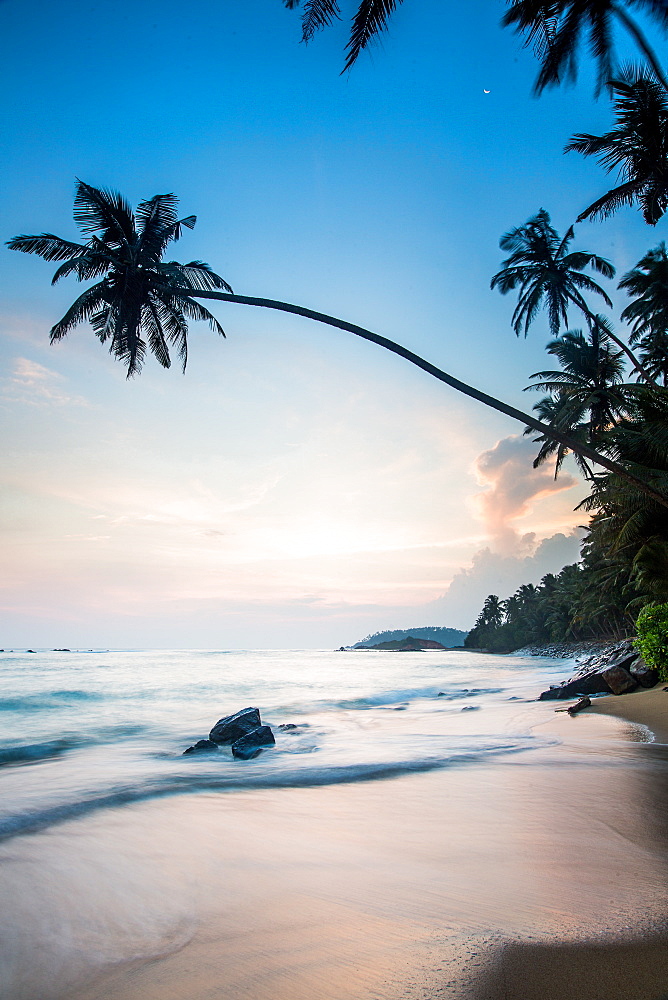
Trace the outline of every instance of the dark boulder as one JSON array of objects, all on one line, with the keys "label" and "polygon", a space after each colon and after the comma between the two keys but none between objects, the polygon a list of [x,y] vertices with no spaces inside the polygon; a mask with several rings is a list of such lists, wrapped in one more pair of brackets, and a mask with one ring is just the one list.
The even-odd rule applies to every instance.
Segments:
[{"label": "dark boulder", "polygon": [[601,671],[601,675],[614,695],[619,695],[635,689],[638,685],[637,682],[625,668],[617,663],[614,663]]},{"label": "dark boulder", "polygon": [[242,736],[262,726],[259,709],[250,707],[242,710],[230,716],[222,718],[218,721],[209,733],[209,740],[217,744],[232,744]]},{"label": "dark boulder", "polygon": [[638,656],[632,664],[628,668],[629,672],[639,685],[646,688],[654,687],[658,681],[658,673],[647,665],[642,656]]},{"label": "dark boulder", "polygon": [[256,756],[265,748],[275,745],[275,739],[269,726],[263,725],[243,735],[232,744],[232,752],[235,758],[244,760],[248,760]]},{"label": "dark boulder", "polygon": [[198,741],[198,742],[184,751],[183,754],[196,754],[215,751],[218,752],[218,745],[210,740],[204,739]]},{"label": "dark boulder", "polygon": [[572,678],[560,685],[551,687],[539,695],[539,700],[564,699],[573,697],[577,695],[588,695],[602,693],[609,694],[612,690],[600,670],[594,670]]}]

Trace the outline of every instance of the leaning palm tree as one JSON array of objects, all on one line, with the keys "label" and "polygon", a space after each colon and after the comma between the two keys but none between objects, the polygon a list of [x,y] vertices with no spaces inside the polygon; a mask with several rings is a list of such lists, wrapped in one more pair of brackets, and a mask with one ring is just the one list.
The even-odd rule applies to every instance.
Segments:
[{"label": "leaning palm tree", "polygon": [[621,280],[618,287],[625,290],[634,300],[621,312],[621,319],[630,323],[632,332],[629,338],[630,343],[640,346],[642,362],[654,378],[662,377],[664,386],[668,385],[668,255],[664,241],[650,251]]},{"label": "leaning palm tree", "polygon": [[646,70],[628,66],[617,79],[611,81],[614,98],[615,127],[602,135],[576,134],[565,147],[565,151],[577,151],[586,156],[596,156],[607,172],[617,171],[619,183],[582,211],[576,220],[608,218],[622,206],[637,204],[649,225],[655,225],[668,209],[668,93]]},{"label": "leaning palm tree", "polygon": [[[503,263],[503,268],[492,278],[490,288],[498,288],[502,295],[519,288],[519,298],[511,322],[517,336],[527,336],[529,328],[543,307],[547,310],[550,331],[555,338],[562,326],[568,326],[568,309],[574,307],[585,317],[590,326],[597,321],[584,296],[585,292],[600,295],[609,307],[613,304],[603,288],[584,272],[588,267],[607,278],[613,278],[616,270],[608,260],[588,251],[568,251],[574,236],[574,228],[570,227],[562,239],[551,224],[549,213],[542,209],[523,225],[512,229],[501,237],[500,248],[511,254]],[[629,359],[633,366],[646,381],[653,384],[652,378],[625,343],[608,327],[608,336]]]},{"label": "leaning palm tree", "polygon": [[[621,352],[612,350],[605,321],[601,318],[585,335],[582,331],[570,331],[547,345],[547,352],[555,357],[561,369],[536,372],[531,377],[536,380],[527,389],[550,393],[533,407],[542,420],[560,427],[568,434],[588,443],[600,450],[605,448],[605,435],[628,411],[628,397],[622,385],[624,370]],[[556,454],[555,479],[569,449],[543,435],[537,441],[541,441],[541,448],[534,462],[534,467],[538,467],[549,457]],[[576,455],[576,460],[586,479],[592,479],[593,475],[585,458]],[[531,435],[531,428],[524,432]]]},{"label": "leaning palm tree", "polygon": [[668,80],[658,59],[639,26],[630,15],[627,8],[633,6],[650,15],[664,30],[668,25],[668,3],[664,0],[630,0],[630,4],[618,0],[508,0],[509,8],[502,19],[502,26],[514,26],[515,30],[524,36],[525,45],[533,47],[541,66],[534,90],[539,93],[548,86],[558,85],[565,80],[574,82],[577,77],[579,51],[585,39],[597,65],[597,94],[615,74],[613,27],[615,21],[621,23],[640,49],[660,84],[668,91]]},{"label": "leaning palm tree", "polygon": [[178,200],[173,194],[158,195],[139,204],[135,213],[118,193],[98,189],[77,180],[74,208],[74,217],[86,239],[85,243],[73,243],[48,233],[37,236],[17,236],[7,244],[11,249],[38,254],[48,261],[63,261],[54,274],[52,284],[73,273],[82,281],[105,275],[100,281],[85,290],[51,331],[51,343],[59,341],[79,323],[88,321],[102,343],[109,341],[111,354],[127,364],[128,378],[140,371],[148,347],[163,367],[170,367],[170,345],[175,348],[185,370],[187,359],[187,319],[203,320],[224,337],[224,331],[213,315],[187,293],[192,291],[217,288],[232,292],[231,286],[200,260],[184,264],[161,261],[167,246],[180,238],[183,227],[194,228],[196,216],[179,219],[176,212]]},{"label": "leaning palm tree", "polygon": [[[104,275],[103,280],[85,291],[51,332],[51,342],[59,340],[78,323],[89,321],[100,341],[110,340],[113,354],[128,365],[128,376],[140,370],[147,343],[163,366],[169,363],[166,340],[176,343],[185,366],[186,359],[187,318],[205,319],[220,333],[224,332],[216,320],[193,299],[204,298],[277,310],[298,315],[353,334],[378,345],[403,358],[458,391],[540,432],[548,435],[621,476],[668,508],[668,496],[656,491],[639,476],[628,472],[620,465],[518,409],[459,380],[395,342],[349,322],[295,304],[232,293],[229,285],[206,265],[197,261],[184,266],[175,262],[162,263],[161,256],[171,240],[177,239],[183,226],[193,227],[196,217],[178,220],[175,211],[177,200],[174,195],[160,195],[140,205],[135,216],[120,195],[78,183],[74,216],[90,239],[86,244],[71,243],[49,234],[16,237],[6,244],[12,249],[40,255],[46,259],[64,261],[53,278],[57,281],[66,274],[73,274],[81,281]],[[152,236],[151,220],[162,216],[169,205],[169,222],[158,226]],[[140,255],[146,229],[152,250]]]}]

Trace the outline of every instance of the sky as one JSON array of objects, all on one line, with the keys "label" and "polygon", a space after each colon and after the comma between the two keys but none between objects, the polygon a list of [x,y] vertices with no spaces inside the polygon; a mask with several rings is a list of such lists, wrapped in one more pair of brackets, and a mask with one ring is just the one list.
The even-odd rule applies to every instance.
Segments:
[{"label": "sky", "polygon": [[[187,372],[148,360],[140,376],[130,379],[85,326],[50,347],[48,331],[82,289],[73,278],[51,287],[52,264],[0,249],[0,368],[2,549],[0,647],[325,648],[350,644],[377,630],[432,625],[469,629],[489,592],[504,597],[577,559],[585,514],[574,509],[587,492],[572,464],[555,481],[550,466],[532,469],[536,448],[517,423],[468,399],[379,347],[299,318],[227,303],[211,305],[227,334],[224,341],[203,324],[192,324]],[[573,132],[606,130],[611,120],[606,101],[594,102],[590,72],[574,87],[531,96],[537,64],[516,36],[498,26],[505,5],[493,0],[406,0],[380,43],[342,76],[345,22],[300,45],[299,15],[276,0],[141,0],[0,1],[2,120],[0,238],[46,231],[77,240],[72,210],[75,179],[121,191],[132,203],[173,191],[198,225],[173,247],[173,260],[205,259],[238,293],[283,299],[343,318],[394,339],[455,376],[526,411],[538,397],[523,391],[533,373],[549,366],[545,319],[518,341],[509,325],[514,303],[488,287],[500,264],[499,236],[545,207],[561,232],[607,185],[596,164],[561,150]],[[638,214],[627,208],[605,224],[577,226],[575,246],[609,257],[623,274],[653,245]]]}]

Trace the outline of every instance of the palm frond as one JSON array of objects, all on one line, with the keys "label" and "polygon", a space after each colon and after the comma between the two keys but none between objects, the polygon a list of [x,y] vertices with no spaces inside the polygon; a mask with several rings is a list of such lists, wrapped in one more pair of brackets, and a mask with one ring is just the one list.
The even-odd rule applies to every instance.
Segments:
[{"label": "palm frond", "polygon": [[7,241],[6,246],[10,249],[26,253],[34,253],[49,261],[67,260],[72,257],[87,252],[88,248],[84,245],[69,242],[49,233],[44,233],[40,235],[20,235]]},{"label": "palm frond", "polygon": [[398,6],[404,0],[360,0],[359,7],[353,19],[351,33],[347,48],[347,56],[343,73],[351,68],[363,50],[375,36],[386,29],[390,18]]},{"label": "palm frond", "polygon": [[75,301],[58,323],[53,326],[50,332],[50,342],[54,343],[60,340],[72,329],[81,322],[90,321],[93,315],[107,304],[106,291],[107,291],[105,282],[100,282],[84,291]]},{"label": "palm frond", "polygon": [[333,20],[340,18],[340,10],[337,0],[306,0],[302,17],[302,41],[308,43],[313,37],[315,33],[331,24]]},{"label": "palm frond", "polygon": [[130,205],[119,193],[106,189],[95,188],[78,179],[74,203],[74,219],[85,234],[99,233],[104,241],[113,245],[119,245],[132,242],[135,236],[135,221]]}]

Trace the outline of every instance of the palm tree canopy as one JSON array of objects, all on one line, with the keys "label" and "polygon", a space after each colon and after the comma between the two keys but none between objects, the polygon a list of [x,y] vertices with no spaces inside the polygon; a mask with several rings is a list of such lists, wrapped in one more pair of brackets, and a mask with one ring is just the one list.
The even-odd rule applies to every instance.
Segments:
[{"label": "palm tree canopy", "polygon": [[[359,0],[357,10],[352,17],[350,35],[346,50],[346,60],[343,72],[352,67],[361,53],[378,34],[387,29],[390,18],[403,0]],[[294,9],[303,5],[302,20],[302,41],[307,42],[311,40],[315,33],[341,17],[341,11],[337,0],[282,0],[287,8]]]},{"label": "palm tree canopy", "polygon": [[[621,385],[624,375],[623,353],[613,350],[608,339],[606,323],[600,316],[585,336],[581,331],[570,331],[548,344],[547,351],[557,359],[562,368],[534,373],[531,378],[537,380],[525,388],[530,390],[545,391],[550,394],[535,404],[534,410],[542,421],[582,441],[601,447],[605,434],[628,410],[628,398],[625,388]],[[544,434],[534,440],[543,444],[533,465],[538,466],[550,456],[556,454],[555,478],[569,450]],[[591,473],[586,462],[578,458],[578,463],[587,477],[591,479]],[[532,428],[527,428],[524,434],[533,434]]]},{"label": "palm tree canopy", "polygon": [[607,218],[623,205],[638,204],[647,223],[654,226],[668,209],[668,93],[649,73],[636,67],[628,67],[618,79],[611,81],[614,98],[615,127],[602,135],[576,134],[564,150],[577,151],[586,156],[595,156],[607,172],[617,171],[620,183],[581,212],[577,221],[589,218]]},{"label": "palm tree canopy", "polygon": [[500,240],[501,249],[510,253],[502,268],[491,280],[491,289],[498,288],[502,295],[519,288],[519,299],[512,318],[512,326],[517,336],[525,335],[542,307],[547,309],[550,331],[555,337],[562,325],[568,324],[568,307],[574,306],[587,316],[592,317],[582,292],[588,292],[600,295],[608,306],[613,305],[606,292],[589,276],[583,273],[588,267],[608,278],[613,278],[615,270],[608,260],[588,251],[568,251],[575,234],[571,226],[562,239],[552,226],[549,214],[543,208],[523,225],[507,232]]},{"label": "palm tree canopy", "polygon": [[224,331],[213,315],[187,293],[199,290],[221,289],[231,292],[231,287],[204,262],[194,261],[184,264],[162,259],[170,242],[179,240],[184,227],[192,229],[197,221],[194,215],[179,220],[177,213],[178,200],[174,194],[157,195],[139,204],[135,213],[119,193],[77,182],[73,216],[87,241],[74,244],[50,233],[18,236],[7,242],[10,249],[37,254],[48,261],[62,261],[53,276],[52,284],[73,273],[79,281],[103,278],[83,292],[51,331],[51,343],[60,340],[79,323],[88,322],[101,342],[110,341],[110,353],[127,365],[128,378],[140,371],[148,348],[165,368],[171,366],[170,345],[176,350],[185,371],[187,359],[188,320],[203,320],[224,337]]},{"label": "palm tree canopy", "polygon": [[662,376],[665,384],[668,380],[668,254],[663,241],[642,258],[637,265],[622,278],[618,287],[625,290],[634,299],[621,313],[622,320],[629,322],[632,331],[629,341],[640,346],[643,363],[655,378]]},{"label": "palm tree canopy", "polygon": [[615,71],[613,24],[615,20],[621,21],[637,42],[660,80],[664,76],[654,54],[637,26],[628,13],[627,7],[634,7],[651,16],[663,28],[668,27],[668,0],[588,0],[508,0],[508,9],[502,19],[502,26],[513,26],[518,33],[524,36],[525,44],[532,47],[541,64],[535,87],[537,94],[549,86],[557,85],[564,81],[574,82],[577,77],[579,55],[583,45],[587,46],[597,65],[597,91],[608,84]]}]

